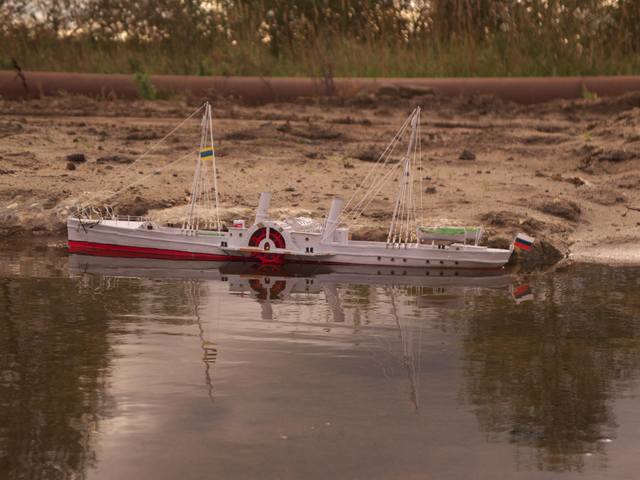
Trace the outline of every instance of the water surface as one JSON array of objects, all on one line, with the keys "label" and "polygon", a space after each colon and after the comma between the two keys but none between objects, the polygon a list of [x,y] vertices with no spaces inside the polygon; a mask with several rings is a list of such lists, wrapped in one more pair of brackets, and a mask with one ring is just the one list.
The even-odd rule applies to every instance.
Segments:
[{"label": "water surface", "polygon": [[637,397],[640,366],[640,274],[639,269],[590,266],[525,279],[504,275],[486,277],[451,271],[330,271],[318,269],[275,271],[229,265],[68,256],[64,249],[3,245],[0,261],[0,478],[20,479],[213,478],[514,478],[635,478],[640,465],[640,404]]}]

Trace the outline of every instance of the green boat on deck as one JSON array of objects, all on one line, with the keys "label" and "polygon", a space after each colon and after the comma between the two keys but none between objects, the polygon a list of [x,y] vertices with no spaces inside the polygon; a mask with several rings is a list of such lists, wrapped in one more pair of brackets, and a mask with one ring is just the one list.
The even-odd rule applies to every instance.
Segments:
[{"label": "green boat on deck", "polygon": [[465,243],[470,242],[477,245],[482,237],[483,231],[482,227],[460,226],[447,226],[427,227],[423,226],[418,228],[418,237],[421,243],[440,242],[448,242],[453,243],[460,242]]}]

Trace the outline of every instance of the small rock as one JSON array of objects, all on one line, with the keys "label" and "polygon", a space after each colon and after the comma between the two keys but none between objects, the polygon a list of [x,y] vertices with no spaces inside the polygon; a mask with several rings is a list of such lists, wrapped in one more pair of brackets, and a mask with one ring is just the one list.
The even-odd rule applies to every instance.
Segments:
[{"label": "small rock", "polygon": [[15,171],[11,169],[8,169],[0,168],[0,175],[7,175],[15,173]]},{"label": "small rock", "polygon": [[436,187],[431,186],[426,188],[425,191],[426,194],[435,194],[437,190]]},{"label": "small rock", "polygon": [[355,154],[354,157],[362,161],[371,162],[375,162],[380,158],[380,153],[370,146],[369,148],[363,150]]},{"label": "small rock", "polygon": [[468,149],[464,149],[460,155],[459,158],[461,160],[465,160],[469,161],[474,160],[476,159],[476,155]]},{"label": "small rock", "polygon": [[76,170],[76,165],[72,162],[67,162],[66,167],[66,169],[71,171]]},{"label": "small rock", "polygon": [[77,163],[83,163],[87,161],[86,156],[82,153],[74,153],[76,154],[71,154],[66,156],[66,160],[70,162]]}]

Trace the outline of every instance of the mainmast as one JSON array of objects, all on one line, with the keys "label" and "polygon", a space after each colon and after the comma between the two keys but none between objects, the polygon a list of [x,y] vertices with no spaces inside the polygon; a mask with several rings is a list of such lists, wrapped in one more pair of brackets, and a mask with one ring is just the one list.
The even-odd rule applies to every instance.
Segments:
[{"label": "mainmast", "polygon": [[182,229],[187,231],[206,230],[220,230],[221,226],[219,214],[219,199],[215,153],[213,139],[211,105],[206,101],[201,124],[201,132],[200,147],[197,159],[191,190],[191,195]]},{"label": "mainmast", "polygon": [[[395,204],[390,226],[387,240],[387,244],[408,246],[406,245],[417,241],[416,226],[416,207],[414,194],[415,172],[418,166],[420,159],[420,114],[421,110],[418,106],[413,112],[410,117],[411,132],[406,153],[402,160],[403,169],[402,170],[399,189]],[[422,209],[422,200],[420,206]]]}]

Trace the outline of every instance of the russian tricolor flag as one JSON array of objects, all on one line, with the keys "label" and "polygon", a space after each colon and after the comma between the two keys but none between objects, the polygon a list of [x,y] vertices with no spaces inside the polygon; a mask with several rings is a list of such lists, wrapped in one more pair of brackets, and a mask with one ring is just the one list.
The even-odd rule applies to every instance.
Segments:
[{"label": "russian tricolor flag", "polygon": [[530,250],[534,242],[534,238],[526,235],[520,232],[516,237],[514,241],[514,246],[523,250],[528,251]]}]

